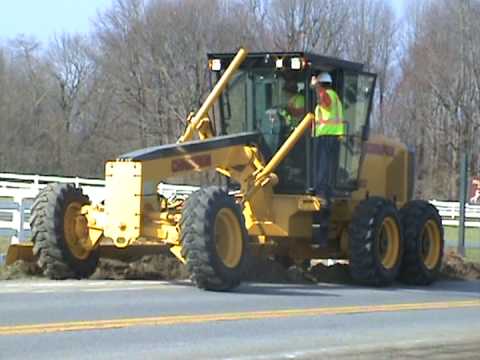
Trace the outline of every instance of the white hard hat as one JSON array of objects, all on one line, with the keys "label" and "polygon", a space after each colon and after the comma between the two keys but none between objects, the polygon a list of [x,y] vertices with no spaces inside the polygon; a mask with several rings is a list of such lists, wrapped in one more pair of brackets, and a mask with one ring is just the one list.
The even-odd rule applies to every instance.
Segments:
[{"label": "white hard hat", "polygon": [[330,74],[326,72],[323,72],[318,75],[316,80],[317,80],[318,83],[327,83],[331,84],[333,82]]}]

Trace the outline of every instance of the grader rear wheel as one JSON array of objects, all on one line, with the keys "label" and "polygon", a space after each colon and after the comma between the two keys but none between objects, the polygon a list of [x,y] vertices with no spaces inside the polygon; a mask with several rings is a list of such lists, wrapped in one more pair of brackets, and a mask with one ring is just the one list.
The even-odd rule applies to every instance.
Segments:
[{"label": "grader rear wheel", "polygon": [[38,258],[38,265],[46,276],[53,279],[78,278],[88,277],[95,271],[98,261],[98,251],[92,247],[88,234],[87,220],[80,212],[83,205],[89,204],[89,199],[77,188],[72,184],[50,184],[39,193],[32,207],[30,224],[32,230],[33,252]]},{"label": "grader rear wheel", "polygon": [[425,201],[419,200],[408,202],[400,211],[400,216],[405,235],[405,239],[406,247],[402,266],[400,274],[400,280],[406,283],[416,285],[427,285],[433,282],[437,278],[442,261],[444,244],[443,229],[440,216],[434,206]]},{"label": "grader rear wheel", "polygon": [[247,237],[243,216],[239,207],[232,198],[225,191],[218,187],[210,187],[199,190],[190,196],[185,203],[180,224],[181,229],[182,255],[186,260],[187,267],[191,275],[192,280],[197,287],[207,290],[222,291],[229,290],[239,285],[245,273],[246,267]]},{"label": "grader rear wheel", "polygon": [[372,197],[360,203],[355,211],[350,228],[350,268],[353,279],[363,284],[380,286],[387,285],[393,282],[399,272],[403,250],[403,239],[397,212],[393,204],[389,201],[385,199],[377,197]]}]

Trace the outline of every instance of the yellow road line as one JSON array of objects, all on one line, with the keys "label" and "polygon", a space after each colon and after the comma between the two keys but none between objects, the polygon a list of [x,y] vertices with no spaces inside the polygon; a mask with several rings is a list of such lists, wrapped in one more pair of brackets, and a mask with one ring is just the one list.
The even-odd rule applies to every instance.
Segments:
[{"label": "yellow road line", "polygon": [[302,309],[275,310],[269,311],[223,313],[214,314],[175,315],[154,317],[105,320],[78,321],[59,323],[51,323],[7,326],[0,326],[0,335],[18,335],[47,333],[71,331],[90,330],[110,329],[140,326],[158,326],[202,323],[224,321],[253,320],[283,318],[294,317],[313,316],[389,312],[423,310],[434,310],[460,308],[480,307],[480,300],[466,300],[464,301],[432,302],[424,303],[411,303],[379,305],[333,307]]}]

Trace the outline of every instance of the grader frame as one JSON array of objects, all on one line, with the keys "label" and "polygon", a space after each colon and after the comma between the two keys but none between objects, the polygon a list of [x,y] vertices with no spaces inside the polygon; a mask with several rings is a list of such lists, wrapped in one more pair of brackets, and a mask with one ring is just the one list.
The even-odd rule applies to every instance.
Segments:
[{"label": "grader frame", "polygon": [[[106,164],[106,198],[103,204],[91,204],[81,191],[70,186],[48,186],[37,198],[32,211],[33,251],[46,275],[55,278],[87,276],[94,270],[101,248],[128,249],[141,246],[148,252],[149,246],[166,247],[182,262],[187,264],[194,281],[199,287],[214,290],[228,290],[239,284],[245,267],[244,256],[277,255],[287,256],[297,263],[314,258],[341,258],[353,260],[352,275],[361,282],[376,285],[390,283],[400,273],[405,250],[401,220],[396,209],[407,204],[410,192],[411,158],[405,146],[382,137],[373,138],[366,144],[359,188],[347,196],[332,199],[329,238],[333,239],[333,246],[319,247],[312,243],[312,215],[327,205],[326,199],[307,194],[279,194],[274,191],[279,179],[274,171],[310,128],[315,116],[309,111],[271,158],[267,160],[261,150],[263,135],[256,132],[217,136],[208,114],[249,53],[244,49],[240,49],[198,111],[187,118],[187,127],[177,143],[134,151]],[[426,216],[411,241],[426,247],[403,272],[406,278],[418,283],[428,283],[434,280],[442,256],[443,234],[437,213],[427,203],[409,205]],[[239,184],[240,188],[234,196],[216,189],[201,190],[186,201],[169,201],[158,194],[157,185],[168,178],[213,169]],[[359,240],[354,239],[355,231],[365,235]],[[366,215],[373,216],[369,224],[364,225]],[[374,246],[376,250],[366,252],[362,247]],[[408,218],[413,210],[405,210],[404,219]],[[204,216],[205,225],[198,222],[198,216]],[[367,258],[371,260],[367,265],[361,263]],[[12,253],[21,251],[12,247]],[[225,205],[218,208],[215,202]]]}]

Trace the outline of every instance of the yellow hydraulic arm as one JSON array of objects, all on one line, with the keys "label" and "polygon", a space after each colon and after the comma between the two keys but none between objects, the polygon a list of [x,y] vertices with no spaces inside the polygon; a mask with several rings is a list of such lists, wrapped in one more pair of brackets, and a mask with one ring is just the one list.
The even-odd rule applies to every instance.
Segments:
[{"label": "yellow hydraulic arm", "polygon": [[197,131],[201,139],[207,138],[213,136],[211,122],[208,117],[208,113],[228,84],[229,81],[238,69],[248,55],[248,51],[242,47],[240,49],[228,67],[209,95],[195,115],[190,114],[187,120],[187,127],[183,135],[176,142],[181,143],[192,140],[195,133]]}]

